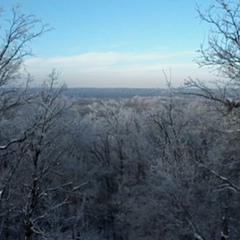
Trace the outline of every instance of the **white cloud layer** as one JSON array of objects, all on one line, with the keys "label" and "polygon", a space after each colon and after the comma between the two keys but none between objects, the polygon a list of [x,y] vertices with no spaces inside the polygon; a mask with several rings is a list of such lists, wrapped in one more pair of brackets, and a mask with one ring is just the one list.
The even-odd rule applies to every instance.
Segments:
[{"label": "white cloud layer", "polygon": [[35,58],[26,60],[25,63],[27,70],[34,76],[37,81],[41,80],[47,76],[51,69],[55,68],[61,73],[60,80],[66,82],[69,87],[164,87],[166,86],[163,70],[168,74],[171,67],[172,78],[172,82],[176,84],[182,83],[184,79],[189,77],[205,79],[211,76],[206,69],[201,69],[191,60],[196,56],[194,52],[189,51],[187,52],[165,53],[129,53],[107,52],[94,52],[71,56],[61,57],[63,56],[49,58],[45,59],[41,58]]}]

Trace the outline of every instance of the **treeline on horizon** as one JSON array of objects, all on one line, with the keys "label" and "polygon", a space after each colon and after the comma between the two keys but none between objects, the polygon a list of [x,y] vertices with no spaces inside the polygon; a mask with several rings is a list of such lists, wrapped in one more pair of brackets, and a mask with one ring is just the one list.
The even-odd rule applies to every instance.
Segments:
[{"label": "treeline on horizon", "polygon": [[137,96],[144,97],[164,96],[168,94],[168,92],[166,89],[148,88],[67,88],[65,92],[67,96],[71,97],[88,98],[97,98],[101,99],[108,98],[132,98]]}]

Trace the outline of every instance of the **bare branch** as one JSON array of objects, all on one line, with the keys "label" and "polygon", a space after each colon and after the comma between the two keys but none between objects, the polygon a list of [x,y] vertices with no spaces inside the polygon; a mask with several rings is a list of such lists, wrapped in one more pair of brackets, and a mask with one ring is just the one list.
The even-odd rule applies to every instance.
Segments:
[{"label": "bare branch", "polygon": [[240,59],[239,55],[240,51],[240,25],[239,27],[240,16],[239,12],[240,4],[237,2],[231,2],[223,0],[215,0],[216,4],[212,5],[208,8],[206,12],[202,12],[200,8],[197,9],[200,19],[204,22],[208,23],[211,27],[210,32],[208,38],[207,47],[203,43],[200,47],[199,52],[201,56],[194,60],[201,66],[208,66],[212,68],[219,76],[226,77],[234,82],[239,82],[240,72]]},{"label": "bare branch", "polygon": [[197,161],[196,162],[196,163],[210,172],[218,178],[227,184],[228,184],[228,189],[233,190],[234,190],[234,191],[239,193],[240,192],[240,188],[235,184],[231,182],[228,178],[224,177],[216,172],[205,165]]},{"label": "bare branch", "polygon": [[8,21],[10,27],[6,30],[5,35],[2,39],[0,54],[0,86],[4,86],[9,82],[19,76],[19,70],[22,65],[23,61],[26,56],[31,56],[32,52],[28,45],[31,41],[42,36],[46,32],[50,30],[49,26],[47,24],[43,24],[41,20],[36,18],[34,15],[27,15],[21,14],[19,7],[13,7],[12,12],[12,19]]}]

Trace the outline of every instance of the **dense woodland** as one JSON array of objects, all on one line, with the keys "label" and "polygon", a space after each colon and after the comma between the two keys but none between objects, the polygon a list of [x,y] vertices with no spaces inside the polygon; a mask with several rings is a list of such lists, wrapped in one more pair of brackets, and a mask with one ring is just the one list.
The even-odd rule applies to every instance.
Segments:
[{"label": "dense woodland", "polygon": [[34,239],[180,239],[193,239],[194,234],[198,234],[206,239],[219,239],[222,229],[223,217],[227,217],[231,239],[239,238],[239,170],[240,166],[239,131],[239,110],[228,113],[228,109],[220,104],[210,104],[200,98],[160,97],[98,100],[77,98],[71,101],[65,96],[63,88],[51,88],[51,79],[36,96],[24,94],[25,99],[17,98],[18,103],[11,111],[12,99],[2,99],[1,124],[1,212],[1,224],[0,233],[1,239],[24,239],[24,235]]},{"label": "dense woodland", "polygon": [[[155,96],[116,97],[118,98],[80,97],[77,90],[67,90],[66,86],[58,84],[58,73],[54,70],[39,88],[31,88],[32,77],[20,72],[24,57],[30,55],[29,48],[25,48],[26,44],[48,31],[47,27],[33,17],[19,14],[19,9],[13,8],[13,19],[5,37],[1,38],[0,61],[0,239],[9,240],[25,239],[48,240],[150,240],[157,239],[176,240],[240,239],[240,150],[239,146],[240,136],[239,69],[239,37],[239,30],[234,20],[238,21],[236,8],[228,8],[224,0],[215,1],[230,15],[231,29],[228,21],[221,22],[214,20],[213,15],[200,15],[203,19],[218,26],[221,31],[231,30],[230,35],[224,35],[233,47],[223,48],[224,39],[210,38],[209,43],[215,44],[215,52],[210,48],[201,47],[202,59],[200,63],[211,66],[216,64],[216,57],[222,61],[217,64],[218,69],[229,80],[221,82],[217,81],[214,89],[199,80],[188,79],[182,89],[174,89],[168,80],[168,89]],[[236,53],[236,61],[230,61],[232,56],[226,54],[226,48],[232,55]],[[39,31],[32,33],[32,27],[40,24]],[[235,27],[235,41],[232,34]]]}]

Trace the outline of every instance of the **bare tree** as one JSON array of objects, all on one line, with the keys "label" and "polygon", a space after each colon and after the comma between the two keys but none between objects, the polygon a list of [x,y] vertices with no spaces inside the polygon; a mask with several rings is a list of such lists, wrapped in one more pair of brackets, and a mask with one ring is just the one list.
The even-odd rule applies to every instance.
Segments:
[{"label": "bare tree", "polygon": [[[33,40],[42,36],[46,32],[50,30],[47,24],[43,24],[41,20],[36,18],[34,15],[26,15],[21,13],[21,8],[17,6],[12,8],[12,18],[7,21],[5,28],[1,29],[0,48],[0,119],[5,120],[16,111],[19,106],[29,104],[34,98],[34,96],[30,95],[28,90],[30,81],[33,79],[28,74],[25,77],[20,71],[23,66],[25,58],[32,55],[32,51],[29,45]],[[5,142],[0,148],[1,150],[5,149],[14,143],[21,142],[25,140],[27,136],[26,130],[23,135]]]},{"label": "bare tree", "polygon": [[[208,24],[210,27],[206,42],[201,45],[199,51],[200,56],[194,60],[202,67],[208,67],[215,75],[216,80],[210,81],[206,81],[190,78],[185,81],[185,88],[180,90],[182,94],[195,96],[205,99],[209,105],[214,107],[205,115],[209,117],[207,122],[206,120],[204,130],[209,123],[215,121],[216,125],[207,131],[213,136],[211,140],[206,142],[206,154],[199,154],[192,158],[199,167],[199,171],[203,171],[204,175],[211,176],[214,191],[219,192],[218,200],[219,208],[215,211],[221,211],[223,220],[218,217],[213,222],[223,221],[224,225],[221,230],[221,239],[225,239],[232,234],[237,234],[235,223],[238,221],[234,211],[239,207],[234,204],[234,199],[238,199],[239,191],[239,176],[236,172],[238,168],[238,148],[235,144],[236,140],[239,136],[238,132],[240,120],[239,104],[240,68],[240,60],[239,56],[240,50],[240,29],[239,25],[240,21],[240,4],[238,1],[216,0],[204,11],[199,8],[197,10],[200,18],[203,22]],[[196,149],[196,144],[191,145]],[[215,116],[210,114],[215,112]],[[220,140],[216,141],[217,137]],[[213,143],[216,144],[214,148]]]},{"label": "bare tree", "polygon": [[34,15],[29,15],[21,14],[20,7],[16,6],[12,8],[12,18],[7,21],[9,27],[1,32],[1,38],[0,61],[0,86],[5,86],[10,83],[14,80],[16,80],[21,76],[19,71],[22,66],[25,57],[32,55],[32,51],[29,45],[33,40],[42,36],[45,32],[50,30],[47,24],[43,24],[41,20],[36,18]]},{"label": "bare tree", "polygon": [[[189,78],[189,79],[185,81],[185,86],[188,90],[183,94],[191,94],[197,96],[203,97],[213,102],[218,106],[224,106],[228,113],[240,107],[239,100],[239,91],[240,83],[239,79],[240,75],[240,29],[239,25],[240,19],[240,4],[238,1],[216,0],[204,11],[198,6],[197,10],[199,17],[202,21],[210,26],[209,32],[206,41],[200,45],[199,56],[194,60],[201,67],[208,67],[213,73],[217,79],[210,82],[206,82],[202,80]],[[189,87],[194,90],[189,91]]]},{"label": "bare tree", "polygon": [[240,28],[239,24],[240,20],[240,3],[237,1],[219,0],[215,0],[214,2],[205,12],[198,8],[198,13],[200,18],[203,22],[207,23],[211,26],[208,37],[207,44],[202,44],[199,51],[200,57],[196,59],[197,63],[201,66],[208,66],[217,71],[217,75],[228,78],[233,84],[239,85],[240,69],[240,56]]}]

